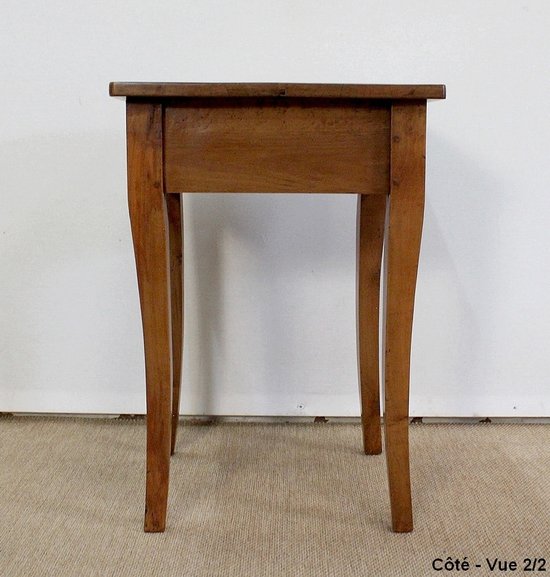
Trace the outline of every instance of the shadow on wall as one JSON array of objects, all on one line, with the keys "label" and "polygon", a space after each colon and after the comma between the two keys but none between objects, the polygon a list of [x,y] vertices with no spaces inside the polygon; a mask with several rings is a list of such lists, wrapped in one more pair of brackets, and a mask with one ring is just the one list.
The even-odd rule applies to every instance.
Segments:
[{"label": "shadow on wall", "polygon": [[[4,204],[1,217],[2,271],[0,320],[1,326],[0,410],[111,412],[141,412],[144,407],[144,377],[139,308],[125,192],[124,149],[121,139],[96,133],[71,137],[54,135],[9,143],[1,152]],[[263,415],[298,391],[286,414],[309,414],[300,399],[340,391],[348,405],[352,394],[358,411],[355,341],[355,197],[351,195],[185,195],[186,228],[186,325],[182,413],[190,413],[184,396],[191,386],[201,413],[219,413],[219,384],[230,381],[235,404],[251,396],[251,382],[255,383],[254,407]],[[494,201],[503,183],[446,142],[430,134],[426,211],[416,304],[411,405],[413,415],[416,406],[433,407],[433,414],[456,414],[456,399],[465,398],[471,408],[487,383],[506,370],[494,355],[493,335],[487,329],[506,313],[493,303],[501,287],[497,257],[502,233],[498,210],[507,200]]]},{"label": "shadow on wall", "polygon": [[[492,375],[497,370],[491,353],[493,336],[488,328],[495,324],[490,317],[501,312],[488,304],[496,302],[501,288],[498,277],[499,242],[502,232],[499,222],[499,203],[495,203],[495,195],[506,188],[496,175],[491,174],[473,158],[467,156],[436,135],[429,135],[428,147],[427,196],[416,299],[411,376],[411,412],[420,416],[452,416],[475,413],[476,399],[484,394],[484,386],[495,379]],[[422,414],[417,413],[416,406],[423,406]]]},{"label": "shadow on wall", "polygon": [[[201,413],[217,413],[219,405],[213,390],[230,371],[231,382],[250,381],[252,371],[261,397],[257,410],[262,414],[277,404],[277,396],[296,385],[313,396],[334,389],[357,396],[355,340],[355,196],[287,195],[189,195],[185,196],[187,259],[193,263],[194,286],[189,287],[196,310],[192,311],[195,343],[185,358],[193,365],[190,378],[200,397]],[[498,271],[494,261],[499,249],[499,215],[494,196],[501,183],[476,162],[436,136],[429,137],[427,197],[417,295],[411,381],[411,414],[419,416],[469,414],[484,393],[484,384],[494,379],[491,372],[498,369],[492,355],[492,338],[485,328],[492,325],[489,316],[500,311],[484,306],[499,292]],[[303,313],[290,293],[307,294],[308,274],[319,286],[306,321],[300,328],[292,317]],[[321,365],[335,365],[343,378],[326,383],[318,383]],[[231,311],[231,304],[239,303],[238,291],[247,308]],[[246,346],[236,353],[239,338],[252,349],[247,357]],[[302,414],[300,406],[290,407],[286,414]],[[331,307],[339,307],[340,314],[331,316]],[[467,406],[457,407],[461,399],[467,399]],[[239,270],[246,276],[238,278]]]},{"label": "shadow on wall", "polygon": [[[254,394],[258,414],[267,414],[281,403],[280,395],[292,396],[294,389],[298,389],[295,406],[285,409],[292,414],[306,414],[298,395],[321,393],[325,385],[316,380],[320,366],[345,364],[343,372],[356,393],[355,342],[352,334],[355,329],[353,296],[354,292],[355,196],[236,194],[185,195],[184,208],[186,219],[186,269],[193,284],[187,286],[186,359],[191,366],[183,381],[188,377],[200,398],[201,412],[208,414],[219,412],[219,401],[214,400],[223,392],[212,388],[226,382],[237,396]],[[351,333],[347,343],[343,343],[333,320],[344,312],[349,317]],[[332,339],[338,340],[329,358],[323,358],[323,347],[316,346],[324,341],[330,348]],[[335,288],[347,283],[350,287],[342,293]],[[189,309],[189,301],[194,302],[194,310]]]},{"label": "shadow on wall", "polygon": [[73,135],[34,135],[27,139],[3,144],[0,157],[2,167],[1,266],[0,298],[4,304],[0,309],[2,363],[0,367],[0,410],[40,412],[138,412],[144,409],[143,368],[139,316],[134,312],[139,309],[127,209],[124,141],[108,133],[98,132]]}]

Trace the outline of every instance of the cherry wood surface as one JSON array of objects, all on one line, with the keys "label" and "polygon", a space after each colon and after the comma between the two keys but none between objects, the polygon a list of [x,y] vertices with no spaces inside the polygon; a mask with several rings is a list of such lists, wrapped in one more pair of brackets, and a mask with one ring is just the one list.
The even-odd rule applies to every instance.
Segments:
[{"label": "cherry wood surface", "polygon": [[413,530],[409,456],[409,376],[414,301],[424,208],[426,102],[410,104],[394,103],[392,107],[391,144],[391,185],[389,207],[388,237],[386,246],[387,266],[385,305],[385,382],[384,421],[387,468],[388,472],[393,530],[397,532],[407,532]]},{"label": "cherry wood surface", "polygon": [[152,532],[165,531],[171,442],[172,364],[172,351],[168,224],[167,220],[166,197],[163,192],[162,149],[162,106],[158,104],[137,104],[129,102],[127,106],[127,133],[128,199],[140,298],[144,341],[146,378],[147,431],[146,488],[145,531]]},{"label": "cherry wood surface", "polygon": [[357,216],[357,268],[356,279],[358,368],[359,373],[363,444],[365,454],[380,454],[382,450],[380,407],[379,342],[380,294],[381,263],[385,226],[387,195],[364,195],[358,195]]},{"label": "cherry wood surface", "polygon": [[166,199],[169,231],[169,256],[171,295],[171,320],[172,342],[172,408],[171,443],[171,455],[175,452],[176,440],[180,408],[180,395],[182,371],[183,337],[183,229],[182,224],[183,220],[182,211],[181,195],[167,195]]},{"label": "cherry wood surface", "polygon": [[111,96],[148,98],[178,98],[199,97],[203,98],[218,97],[305,97],[339,99],[441,99],[445,98],[445,85],[405,85],[383,84],[348,84],[266,83],[166,83],[144,82],[111,82],[109,86],[109,92]]},{"label": "cherry wood surface", "polygon": [[[357,193],[357,344],[364,450],[368,455],[381,453],[380,386],[379,363],[382,349],[384,368],[384,432],[393,531],[408,532],[413,528],[409,454],[409,376],[414,300],[424,207],[426,108],[428,98],[445,98],[445,86],[258,84],[204,84],[110,83],[110,94],[127,97],[128,199],[141,306],[146,366],[147,438],[145,532],[165,531],[166,521],[170,455],[174,453],[179,413],[183,336],[183,235],[181,194],[185,192],[274,192]],[[386,273],[382,312],[380,308],[381,270]],[[384,341],[380,348],[379,333],[381,312]]]},{"label": "cherry wood surface", "polygon": [[362,101],[355,105],[346,100],[339,105],[316,99],[291,98],[278,103],[270,99],[261,99],[250,104],[244,99],[190,99],[183,104],[166,107],[164,125],[165,159],[165,192],[180,192],[253,192],[286,193],[291,192],[388,194],[389,176],[390,105]]}]

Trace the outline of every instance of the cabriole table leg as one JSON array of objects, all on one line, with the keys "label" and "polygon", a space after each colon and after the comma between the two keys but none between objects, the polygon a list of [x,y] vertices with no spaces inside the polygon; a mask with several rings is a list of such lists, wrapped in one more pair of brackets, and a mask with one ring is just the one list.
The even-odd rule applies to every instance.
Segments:
[{"label": "cabriole table leg", "polygon": [[387,195],[370,195],[362,194],[358,196],[357,213],[357,271],[356,275],[357,285],[356,295],[357,313],[357,339],[363,442],[364,452],[369,455],[380,454],[382,449],[380,414],[379,340],[380,290],[381,263],[385,224]]},{"label": "cabriole table leg", "polygon": [[387,273],[385,307],[385,400],[384,421],[387,463],[393,528],[394,532],[410,532],[413,528],[409,458],[409,374],[414,300],[424,207],[425,137],[426,102],[393,103],[392,107],[391,130],[391,167],[389,220],[387,246]]},{"label": "cabriole table leg", "polygon": [[165,198],[162,179],[162,108],[160,104],[127,101],[128,200],[138,280],[143,327],[146,371],[147,427],[146,503],[144,527],[146,532],[161,532],[165,530],[168,489],[171,436],[171,388],[172,384],[169,269],[168,264],[168,230]]},{"label": "cabriole table leg", "polygon": [[183,251],[181,194],[170,194],[166,196],[169,231],[171,305],[172,355],[173,371],[172,398],[171,447],[171,455],[175,452],[176,439],[179,419],[183,344]]}]

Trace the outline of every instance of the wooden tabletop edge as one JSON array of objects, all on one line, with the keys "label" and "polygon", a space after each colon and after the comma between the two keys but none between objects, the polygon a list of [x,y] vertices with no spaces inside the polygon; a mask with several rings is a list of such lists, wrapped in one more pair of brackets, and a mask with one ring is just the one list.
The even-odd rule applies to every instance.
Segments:
[{"label": "wooden tabletop edge", "polygon": [[115,97],[151,98],[232,97],[278,97],[321,98],[378,99],[446,99],[446,85],[430,85],[366,84],[294,84],[272,83],[199,83],[109,82],[109,95]]}]

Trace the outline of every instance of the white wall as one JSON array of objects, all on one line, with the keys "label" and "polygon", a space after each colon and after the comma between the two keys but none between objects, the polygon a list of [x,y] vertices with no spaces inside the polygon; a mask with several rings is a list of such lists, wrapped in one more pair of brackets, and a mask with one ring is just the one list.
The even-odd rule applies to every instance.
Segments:
[{"label": "white wall", "polygon": [[[550,4],[545,0],[413,0],[320,2],[311,0],[213,1],[73,1],[3,0],[0,9],[0,411],[107,412],[144,411],[144,378],[141,327],[125,190],[124,102],[107,97],[110,80],[446,83],[449,100],[430,103],[425,231],[417,293],[412,372],[412,414],[435,416],[507,415],[550,416],[550,112]],[[182,413],[358,415],[354,306],[355,197],[186,196],[186,339]]]}]

